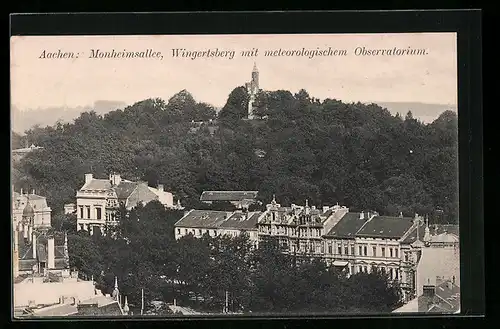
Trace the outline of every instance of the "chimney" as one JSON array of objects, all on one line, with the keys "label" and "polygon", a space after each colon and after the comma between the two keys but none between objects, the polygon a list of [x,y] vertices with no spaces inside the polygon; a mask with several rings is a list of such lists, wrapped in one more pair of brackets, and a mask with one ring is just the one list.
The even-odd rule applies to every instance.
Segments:
[{"label": "chimney", "polygon": [[363,210],[360,214],[360,219],[364,219],[364,213]]},{"label": "chimney", "polygon": [[162,192],[164,191],[164,185],[162,184],[158,184],[158,185],[157,189]]},{"label": "chimney", "polygon": [[423,288],[423,296],[427,297],[432,298],[435,296],[435,286],[433,285],[424,285]]},{"label": "chimney", "polygon": [[32,195],[35,195],[35,191],[36,190],[32,189]]},{"label": "chimney", "polygon": [[51,269],[55,268],[55,246],[54,237],[50,237],[47,241],[47,268],[50,269]]},{"label": "chimney", "polygon": [[85,184],[89,183],[93,178],[93,174],[89,173],[91,174],[85,174]]},{"label": "chimney", "polygon": [[23,195],[23,189],[21,188],[20,190],[20,194]]},{"label": "chimney", "polygon": [[455,276],[454,275],[452,278],[452,282],[455,286],[456,280]]},{"label": "chimney", "polygon": [[121,182],[121,178],[119,174],[111,174],[110,176],[110,180],[112,185],[115,186],[119,185]]},{"label": "chimney", "polygon": [[37,259],[37,237],[35,233],[36,232],[32,232],[32,247],[33,259]]}]

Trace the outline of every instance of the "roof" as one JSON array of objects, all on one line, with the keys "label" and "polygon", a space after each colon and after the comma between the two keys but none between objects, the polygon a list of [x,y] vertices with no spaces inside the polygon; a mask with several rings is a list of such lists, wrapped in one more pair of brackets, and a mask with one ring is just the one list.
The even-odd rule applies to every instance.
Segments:
[{"label": "roof", "polygon": [[430,240],[431,243],[457,243],[459,242],[459,238],[455,234],[441,233],[443,234],[435,235],[431,235]]},{"label": "roof", "polygon": [[106,179],[92,179],[91,181],[84,185],[81,189],[84,190],[107,190],[111,189],[112,186],[110,181]]},{"label": "roof", "polygon": [[223,221],[226,218],[231,214],[223,211],[201,210],[191,210],[184,216],[180,220],[176,222],[175,226],[178,227],[208,228],[214,228],[219,226]]},{"label": "roof", "polygon": [[429,225],[431,234],[433,235],[437,235],[445,233],[452,234],[459,236],[459,225],[449,224],[436,224],[432,225]]},{"label": "roof", "polygon": [[348,212],[341,219],[326,235],[327,236],[335,237],[340,238],[355,238],[355,235],[362,226],[366,223],[366,219],[360,219],[360,213]]},{"label": "roof", "polygon": [[139,183],[136,182],[122,181],[118,185],[114,187],[118,199],[127,199],[132,193],[136,188]]},{"label": "roof", "polygon": [[[414,226],[409,233],[401,242],[403,244],[412,244],[416,242],[417,232],[417,228],[418,227]],[[425,230],[425,224],[422,222],[420,222],[418,228],[418,232],[419,240],[422,241],[424,240]]]},{"label": "roof", "polygon": [[250,230],[257,229],[257,219],[262,212],[252,212],[248,213],[236,212],[231,215],[228,219],[222,222],[219,227],[222,228],[247,229]]},{"label": "roof", "polygon": [[413,224],[413,218],[402,217],[376,216],[371,219],[366,222],[366,223],[356,234],[357,237],[365,237],[386,238],[390,238],[399,239],[411,228]]},{"label": "roof", "polygon": [[29,200],[24,208],[22,216],[25,217],[33,217],[34,215],[34,210],[30,203],[29,204]]},{"label": "roof", "polygon": [[201,194],[200,199],[202,201],[241,201],[247,199],[256,199],[258,191],[205,191]]},{"label": "roof", "polygon": [[34,312],[33,316],[37,317],[40,316],[65,316],[74,314],[78,313],[77,306],[70,304],[57,304],[55,305],[54,305],[37,310],[34,310]]},{"label": "roof", "polygon": [[447,280],[435,287],[435,297],[430,297],[423,295],[418,297],[418,311],[421,312],[446,313],[454,313],[460,309],[460,287]]}]

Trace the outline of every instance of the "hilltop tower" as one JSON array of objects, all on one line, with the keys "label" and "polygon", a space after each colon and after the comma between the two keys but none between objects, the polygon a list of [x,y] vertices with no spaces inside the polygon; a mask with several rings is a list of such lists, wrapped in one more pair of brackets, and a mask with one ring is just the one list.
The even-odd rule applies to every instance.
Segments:
[{"label": "hilltop tower", "polygon": [[248,119],[253,119],[253,104],[259,91],[259,72],[257,68],[256,63],[254,63],[250,82],[246,84],[247,91],[249,95],[248,112]]}]

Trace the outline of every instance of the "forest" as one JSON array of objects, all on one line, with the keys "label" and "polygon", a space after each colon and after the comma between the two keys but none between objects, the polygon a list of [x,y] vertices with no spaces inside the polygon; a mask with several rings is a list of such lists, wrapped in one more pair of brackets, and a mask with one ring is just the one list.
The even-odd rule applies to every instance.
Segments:
[{"label": "forest", "polygon": [[232,238],[220,237],[195,239],[189,236],[176,241],[173,236],[173,224],[184,215],[182,211],[166,210],[156,201],[129,211],[120,207],[116,239],[106,236],[91,236],[83,231],[76,232],[76,217],[63,214],[63,205],[74,201],[76,191],[83,185],[85,173],[93,173],[96,178],[105,178],[113,171],[130,180],[144,180],[154,187],[161,183],[187,209],[208,207],[198,201],[203,190],[257,190],[259,200],[265,206],[273,196],[283,205],[310,203],[317,206],[342,204],[354,211],[373,210],[385,215],[428,214],[430,223],[458,223],[458,141],[457,114],[451,111],[444,112],[430,125],[413,118],[410,108],[405,115],[395,115],[375,104],[347,103],[334,99],[318,100],[302,90],[295,94],[284,90],[260,92],[254,104],[256,119],[246,120],[248,97],[245,87],[236,87],[228,96],[226,104],[218,113],[211,105],[196,101],[188,91],[182,90],[167,101],[160,99],[147,99],[100,116],[92,111],[83,113],[73,122],[29,129],[24,136],[12,134],[12,148],[23,147],[26,142],[44,147],[28,154],[12,167],[12,179],[16,189],[33,190],[46,197],[52,212],[54,229],[69,232],[70,267],[78,269],[85,278],[94,277],[103,291],[110,293],[116,275],[122,293],[128,296],[130,303],[138,305],[142,288],[149,301],[157,299],[171,302],[175,297],[180,303],[207,310],[221,310],[228,293],[232,311],[272,312],[387,312],[398,306],[401,299],[400,290],[381,273],[359,273],[349,278],[318,260],[298,263],[271,241],[253,251],[246,236]]},{"label": "forest", "polygon": [[160,99],[146,99],[126,108],[99,115],[94,112],[84,112],[71,123],[32,128],[23,136],[13,134],[12,147],[23,146],[25,142],[42,146],[43,150],[32,152],[13,167],[12,176],[16,189],[35,190],[46,197],[54,213],[61,212],[65,203],[74,202],[75,191],[83,185],[84,173],[93,173],[96,178],[107,178],[110,172],[120,173],[126,179],[147,181],[152,187],[162,183],[187,208],[200,207],[199,198],[202,190],[259,190],[259,200],[265,205],[275,195],[281,204],[303,204],[305,199],[316,206],[342,204],[353,210],[377,210],[380,214],[413,216],[415,212],[428,215],[431,223],[458,223],[458,137],[457,114],[446,110],[433,123],[425,124],[414,118],[410,110],[404,115],[393,115],[387,110],[375,104],[347,103],[333,99],[318,100],[302,90],[295,94],[284,90],[260,92],[254,104],[256,120],[244,120],[249,99],[245,87],[236,87],[228,96],[226,104],[218,113],[211,105],[196,101],[188,91],[182,90],[167,101]]}]

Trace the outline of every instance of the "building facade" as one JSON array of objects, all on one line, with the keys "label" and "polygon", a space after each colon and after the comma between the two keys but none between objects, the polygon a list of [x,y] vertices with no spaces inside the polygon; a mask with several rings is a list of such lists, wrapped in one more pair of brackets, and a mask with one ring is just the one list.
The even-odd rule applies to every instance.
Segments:
[{"label": "building facade", "polygon": [[[449,276],[449,272],[458,280],[460,276],[454,271],[440,271],[438,262],[443,262],[451,258],[456,266],[446,266],[446,268],[457,268],[459,273],[458,250],[458,236],[445,237],[444,233],[436,229],[432,233],[427,220],[417,214],[413,217],[404,217],[380,216],[376,211],[350,212],[347,207],[338,205],[321,207],[309,206],[308,201],[302,206],[293,204],[289,207],[282,207],[274,197],[263,212],[247,212],[243,211],[231,212],[204,210],[191,210],[175,224],[175,235],[176,239],[189,234],[199,238],[206,233],[212,236],[224,234],[235,237],[245,231],[251,234],[256,246],[261,241],[271,238],[276,239],[286,252],[301,258],[322,258],[329,264],[343,270],[348,275],[364,272],[369,273],[375,268],[387,274],[390,280],[399,284],[403,291],[405,300],[410,300],[419,294],[418,288],[423,275],[427,277],[433,273],[441,273]],[[454,243],[452,255],[434,257],[430,254],[437,254],[437,250],[444,255],[447,243]]]},{"label": "building facade", "polygon": [[164,190],[162,185],[158,185],[158,188],[149,187],[146,182],[133,182],[128,180],[122,179],[120,175],[114,174],[109,175],[109,179],[95,179],[92,174],[85,174],[85,184],[76,192],[76,204],[73,209],[71,205],[67,205],[68,211],[76,211],[77,219],[77,230],[86,230],[93,234],[97,231],[104,234],[103,229],[106,225],[117,225],[116,210],[122,205],[129,209],[135,208],[139,203],[144,205],[151,201],[156,200],[163,204],[167,208],[176,208],[173,201],[173,194]]},{"label": "building facade", "polygon": [[205,233],[212,237],[221,236],[227,236],[236,237],[243,233],[247,234],[251,242],[256,246],[258,242],[257,222],[262,214],[261,212],[252,212],[240,211],[232,212],[205,210],[190,210],[178,221],[174,224],[174,236],[177,239],[190,234],[196,237],[202,237]]},{"label": "building facade", "polygon": [[29,201],[23,210],[22,219],[13,226],[13,275],[15,279],[17,276],[29,274],[34,275],[40,275],[44,277],[61,277],[69,274],[69,261],[67,239],[66,235],[49,233],[49,227],[45,226],[35,226],[35,212]]},{"label": "building facade", "polygon": [[248,108],[248,114],[247,118],[249,119],[253,119],[254,117],[253,113],[254,107],[254,103],[256,99],[257,95],[260,90],[259,85],[259,72],[257,68],[256,63],[254,63],[254,67],[253,68],[251,77],[251,81],[245,84],[249,97]]}]

